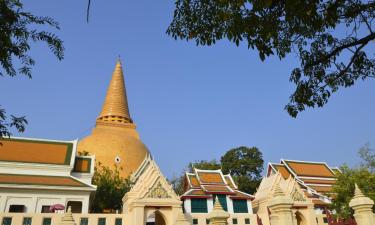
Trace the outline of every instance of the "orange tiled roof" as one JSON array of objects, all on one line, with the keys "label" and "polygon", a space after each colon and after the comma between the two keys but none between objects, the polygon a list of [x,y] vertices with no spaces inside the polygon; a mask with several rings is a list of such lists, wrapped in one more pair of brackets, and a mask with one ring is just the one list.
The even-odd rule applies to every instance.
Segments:
[{"label": "orange tiled roof", "polygon": [[302,178],[304,179],[300,179],[306,184],[330,184],[332,185],[336,183],[336,180],[331,180],[315,179],[308,179]]},{"label": "orange tiled roof", "polygon": [[230,197],[230,198],[235,199],[254,199],[254,196],[238,191],[235,191],[235,194],[231,196]]},{"label": "orange tiled roof", "polygon": [[225,183],[220,173],[218,172],[208,172],[198,171],[197,174],[201,183],[203,184],[203,183],[207,184],[211,183],[220,184],[225,184]]},{"label": "orange tiled roof", "polygon": [[196,174],[188,174],[188,178],[192,187],[200,187],[199,181],[198,180],[195,175]]},{"label": "orange tiled roof", "polygon": [[332,191],[332,186],[319,186],[307,185],[316,191],[320,193],[328,193]]},{"label": "orange tiled roof", "polygon": [[87,158],[77,157],[76,156],[75,161],[73,172],[84,173],[90,173],[91,167],[91,158]]},{"label": "orange tiled roof", "polygon": [[226,175],[222,174],[221,170],[204,170],[194,169],[194,173],[186,173],[185,179],[189,181],[191,185],[185,189],[185,193],[180,198],[196,198],[200,197],[205,198],[211,198],[213,194],[219,194],[217,193],[227,194],[235,198],[250,199],[254,197],[238,191],[237,192],[237,188],[230,174]]},{"label": "orange tiled roof", "polygon": [[207,191],[208,192],[213,193],[218,192],[229,193],[234,192],[230,190],[229,187],[222,185],[202,185],[203,189]]},{"label": "orange tiled roof", "polygon": [[329,204],[319,199],[312,199],[312,201],[314,204],[315,205],[324,205],[324,206]]},{"label": "orange tiled roof", "polygon": [[278,170],[280,174],[281,174],[284,179],[288,179],[291,175],[291,174],[285,166],[286,165],[278,164],[273,164],[273,167],[277,170]]},{"label": "orange tiled roof", "polygon": [[31,163],[57,164],[60,165],[69,165],[70,163],[73,145],[72,143],[64,142],[58,142],[46,141],[23,139],[2,139],[1,141],[3,145],[1,147],[0,161]]},{"label": "orange tiled roof", "polygon": [[334,178],[335,174],[323,163],[319,163],[301,162],[284,160],[288,167],[292,169],[295,174],[296,172],[297,176],[321,177],[327,177]]},{"label": "orange tiled roof", "polygon": [[38,185],[59,186],[66,186],[79,187],[83,187],[87,186],[87,185],[76,180],[70,177],[49,176],[29,175],[18,175],[4,174],[0,174],[0,184],[9,184],[30,185]]}]

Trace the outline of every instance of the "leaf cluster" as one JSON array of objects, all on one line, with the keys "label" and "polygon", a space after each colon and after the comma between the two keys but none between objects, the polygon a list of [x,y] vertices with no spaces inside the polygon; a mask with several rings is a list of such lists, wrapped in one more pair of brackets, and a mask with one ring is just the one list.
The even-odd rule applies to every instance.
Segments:
[{"label": "leaf cluster", "polygon": [[374,200],[375,200],[375,174],[362,167],[352,169],[345,165],[340,167],[341,173],[337,176],[337,181],[333,188],[333,193],[335,193],[331,207],[335,211],[338,218],[346,219],[352,216],[354,212],[349,206],[349,201],[353,198],[354,194],[354,187],[356,183],[366,196]]},{"label": "leaf cluster", "polygon": [[[17,117],[13,115],[10,116],[10,118],[7,117],[5,109],[1,108],[0,109],[0,139],[5,137],[9,137],[8,138],[12,135],[10,128],[14,128],[19,132],[24,132],[27,121],[24,116],[20,117]],[[0,144],[1,146],[1,141]]]},{"label": "leaf cluster", "polygon": [[120,172],[121,168],[116,167],[114,169],[104,166],[99,162],[95,167],[95,172],[92,180],[93,184],[97,186],[97,189],[94,195],[91,199],[91,211],[94,213],[101,213],[105,210],[114,211],[122,209],[122,199],[125,194],[132,188],[132,183],[129,179],[120,177]]},{"label": "leaf cluster", "polygon": [[[55,56],[60,60],[62,60],[64,56],[64,51],[63,42],[53,33],[44,30],[40,30],[39,27],[45,25],[59,30],[59,25],[56,21],[49,17],[36,16],[29,12],[23,11],[23,5],[20,0],[0,0],[0,76],[3,76],[7,75],[13,77],[20,73],[30,78],[32,77],[31,69],[35,62],[29,54],[32,42],[42,42],[46,43]],[[19,132],[23,132],[27,123],[26,117],[17,117],[13,115],[7,115],[5,109],[0,108],[0,138],[11,136],[11,129],[14,128]]]},{"label": "leaf cluster", "polygon": [[[56,21],[49,17],[36,16],[23,10],[23,4],[18,0],[0,0],[0,63],[3,70],[0,70],[0,75],[3,76],[6,74],[10,76],[16,76],[17,73],[25,75],[31,78],[31,67],[36,63],[28,54],[30,47],[30,42],[45,42],[56,57],[60,60],[62,60],[64,56],[64,51],[63,42],[53,33],[43,30],[36,29],[39,25],[47,25],[53,28],[60,29],[59,25]],[[14,65],[14,60],[16,57],[20,66],[17,70]]]},{"label": "leaf cluster", "polygon": [[211,45],[222,39],[226,39],[238,46],[244,42],[248,48],[257,49],[261,61],[272,55],[276,55],[281,59],[290,53],[294,53],[299,57],[300,67],[294,69],[290,76],[290,81],[296,84],[296,88],[285,108],[291,116],[296,117],[298,113],[309,107],[321,107],[326,104],[331,94],[340,88],[352,86],[357,79],[375,78],[375,61],[372,54],[365,48],[375,37],[373,22],[375,15],[375,1],[347,0],[318,0],[304,1],[282,0],[176,0],[173,19],[166,33],[176,39],[195,40],[197,45]]},{"label": "leaf cluster", "polygon": [[[354,194],[354,188],[356,183],[365,195],[375,201],[375,152],[371,149],[369,144],[367,144],[361,148],[360,148],[358,152],[362,160],[361,165],[355,168],[350,168],[346,165],[340,166],[341,173],[337,174],[337,181],[333,187],[333,201],[331,207],[336,213],[336,216],[343,219],[347,219],[353,215],[353,210],[349,206],[349,201],[353,198]],[[373,210],[375,213],[375,206]]]}]

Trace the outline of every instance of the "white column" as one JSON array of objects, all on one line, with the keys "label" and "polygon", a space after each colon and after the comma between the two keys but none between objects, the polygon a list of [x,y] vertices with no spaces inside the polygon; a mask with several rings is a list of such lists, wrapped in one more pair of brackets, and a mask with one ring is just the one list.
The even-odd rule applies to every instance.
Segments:
[{"label": "white column", "polygon": [[228,213],[233,214],[234,212],[233,206],[233,202],[231,198],[229,198],[228,194],[226,197],[227,205]]},{"label": "white column", "polygon": [[247,200],[248,212],[248,213],[253,214],[253,210],[251,200]]},{"label": "white column", "polygon": [[214,199],[211,198],[207,199],[207,208],[209,214],[213,209],[213,200]]},{"label": "white column", "polygon": [[87,196],[83,199],[82,204],[82,213],[88,213],[89,209],[89,196]]},{"label": "white column", "polygon": [[184,201],[184,205],[185,213],[189,213],[190,215],[191,211],[191,199],[185,199]]}]

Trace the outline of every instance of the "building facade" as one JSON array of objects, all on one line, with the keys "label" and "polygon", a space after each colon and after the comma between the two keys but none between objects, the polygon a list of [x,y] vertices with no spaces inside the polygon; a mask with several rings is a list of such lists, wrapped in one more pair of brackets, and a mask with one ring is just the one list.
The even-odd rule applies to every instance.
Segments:
[{"label": "building facade", "polygon": [[61,205],[65,208],[71,205],[73,212],[80,213],[87,213],[89,208],[89,202],[90,194],[96,190],[95,186],[90,183],[94,172],[94,156],[77,156],[77,141],[62,141],[22,138],[14,138],[10,139],[2,139],[0,159],[0,212],[46,213],[50,211],[52,206],[57,205]]},{"label": "building facade", "polygon": [[239,191],[233,179],[230,174],[224,175],[221,170],[202,170],[194,168],[193,173],[186,173],[184,180],[184,189],[185,193],[180,197],[183,202],[184,210],[185,214],[189,217],[193,224],[205,224],[209,223],[209,214],[213,211],[213,207],[215,203],[215,199],[218,199],[222,208],[229,213],[229,220],[234,224],[249,224],[256,219],[253,214],[252,205],[251,201],[255,196]]}]

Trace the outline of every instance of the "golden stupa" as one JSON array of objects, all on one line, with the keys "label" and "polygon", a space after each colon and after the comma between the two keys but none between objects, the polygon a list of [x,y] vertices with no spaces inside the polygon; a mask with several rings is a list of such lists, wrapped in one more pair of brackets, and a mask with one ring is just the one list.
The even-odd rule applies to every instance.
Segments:
[{"label": "golden stupa", "polygon": [[87,152],[91,155],[95,155],[97,164],[99,162],[103,165],[112,168],[116,166],[121,168],[120,173],[121,177],[127,177],[137,170],[144,159],[148,156],[149,152],[145,145],[141,141],[135,125],[130,116],[127,99],[123,73],[120,61],[118,61],[112,76],[102,110],[96,121],[96,125],[91,134],[81,140],[78,144],[78,152]]}]

